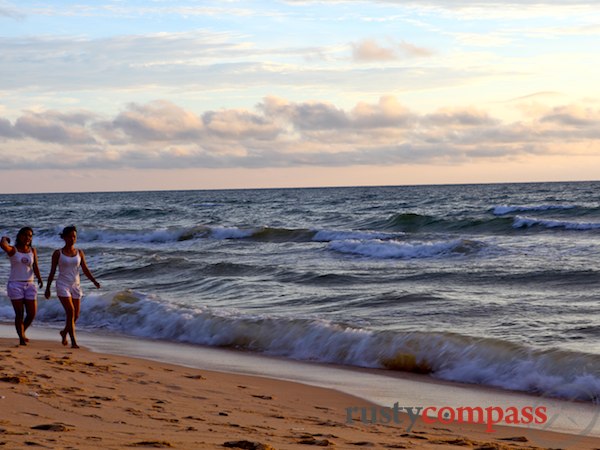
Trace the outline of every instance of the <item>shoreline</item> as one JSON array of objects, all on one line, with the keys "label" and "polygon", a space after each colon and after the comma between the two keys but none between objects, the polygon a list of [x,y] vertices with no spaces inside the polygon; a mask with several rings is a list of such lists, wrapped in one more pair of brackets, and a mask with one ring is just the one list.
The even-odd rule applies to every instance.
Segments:
[{"label": "shoreline", "polygon": [[[0,371],[1,382],[0,443],[22,446],[24,441],[43,442],[52,446],[74,444],[79,448],[120,448],[142,442],[154,442],[154,447],[166,442],[174,448],[221,448],[225,442],[245,439],[270,445],[274,448],[298,448],[300,441],[327,441],[342,448],[353,448],[361,442],[373,448],[454,448],[458,445],[486,448],[554,448],[593,449],[598,447],[598,437],[572,435],[537,429],[495,426],[496,433],[486,433],[484,424],[426,424],[420,418],[409,433],[406,428],[411,418],[402,413],[400,424],[361,423],[360,414],[353,414],[353,423],[347,423],[347,408],[372,408],[376,403],[341,391],[298,382],[248,374],[222,372],[88,350],[86,338],[82,339],[84,349],[74,350],[61,346],[59,342],[38,340],[32,331],[30,346],[18,347],[14,338],[0,338]],[[30,429],[38,425],[49,425],[43,421],[62,424],[70,431],[59,433]],[[424,401],[413,403],[398,391],[395,399],[403,404],[423,405]],[[453,387],[433,382],[426,385],[448,391]],[[343,379],[332,380],[342,388]],[[213,356],[228,352],[215,349]],[[250,355],[256,364],[264,360]],[[359,372],[360,377],[368,377],[368,373]],[[154,432],[158,437],[146,440]]]},{"label": "shoreline", "polygon": [[[381,369],[366,368],[309,361],[302,361],[225,348],[221,348],[138,338],[110,333],[97,333],[83,330],[78,332],[83,346],[94,352],[151,360],[186,367],[225,373],[254,376],[297,383],[334,390],[362,399],[375,405],[390,407],[397,401],[410,406],[486,407],[519,408],[545,406],[548,411],[548,420],[542,424],[519,424],[500,422],[502,424],[521,429],[537,429],[574,435],[582,434],[600,437],[600,405],[560,399],[488,386],[443,380],[427,375]],[[28,334],[35,340],[58,341],[58,329],[38,326],[29,330]],[[0,325],[0,337],[9,338],[15,334],[13,326]]]}]

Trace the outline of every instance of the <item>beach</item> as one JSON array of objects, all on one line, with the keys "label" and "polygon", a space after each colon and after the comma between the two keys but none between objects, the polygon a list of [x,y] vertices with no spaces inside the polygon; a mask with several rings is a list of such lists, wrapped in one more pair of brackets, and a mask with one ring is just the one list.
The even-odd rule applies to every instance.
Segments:
[{"label": "beach", "polygon": [[17,346],[14,338],[1,338],[0,343],[0,443],[4,448],[16,449],[34,446],[50,448],[180,448],[184,449],[225,448],[267,448],[286,449],[318,447],[353,448],[384,448],[445,449],[460,448],[499,449],[554,448],[589,449],[598,448],[599,437],[565,435],[544,430],[495,426],[495,433],[486,432],[485,424],[427,424],[420,420],[408,431],[409,418],[401,414],[400,424],[362,423],[359,414],[353,414],[352,423],[348,423],[347,411],[349,407],[371,407],[373,403],[339,391],[263,377],[211,371],[148,360],[64,347],[58,342],[33,340],[27,347]]},{"label": "beach", "polygon": [[[368,447],[405,448],[599,448],[600,345],[599,298],[600,207],[591,200],[600,186],[597,182],[487,185],[366,187],[307,189],[78,193],[0,196],[4,213],[0,234],[11,236],[24,224],[32,224],[41,273],[47,277],[52,252],[65,244],[58,235],[64,225],[74,222],[78,228],[77,245],[102,287],[98,290],[84,277],[81,314],[77,322],[78,343],[94,353],[63,348],[57,340],[66,313],[55,296],[47,300],[38,295],[38,312],[28,335],[33,340],[28,348],[15,348],[14,311],[4,292],[0,294],[0,336],[5,339],[2,362],[2,441],[7,449],[31,442],[54,448],[98,448],[97,437],[105,448],[121,448],[140,443],[187,448],[213,448],[242,438],[280,448],[332,443],[338,448]],[[0,264],[0,280],[8,280],[10,264]],[[30,428],[59,423],[57,432]],[[451,419],[465,416],[467,424]],[[479,416],[469,419],[471,409]]]}]

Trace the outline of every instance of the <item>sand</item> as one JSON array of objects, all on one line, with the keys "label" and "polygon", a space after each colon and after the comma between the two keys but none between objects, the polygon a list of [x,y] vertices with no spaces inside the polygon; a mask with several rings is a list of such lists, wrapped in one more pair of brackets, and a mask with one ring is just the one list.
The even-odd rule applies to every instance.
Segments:
[{"label": "sand", "polygon": [[524,428],[497,427],[496,433],[486,433],[484,424],[428,425],[419,419],[412,430],[407,431],[408,418],[404,415],[400,424],[361,424],[360,414],[353,414],[353,423],[347,423],[347,408],[373,406],[364,400],[333,390],[266,378],[201,370],[141,359],[92,352],[83,348],[74,350],[53,342],[35,340],[26,347],[16,346],[16,339],[0,339],[0,448],[105,449],[150,448],[204,449],[231,448],[264,449],[294,449],[327,447],[346,449],[372,448],[425,449],[522,449],[545,448],[600,449],[600,438],[568,435]]}]

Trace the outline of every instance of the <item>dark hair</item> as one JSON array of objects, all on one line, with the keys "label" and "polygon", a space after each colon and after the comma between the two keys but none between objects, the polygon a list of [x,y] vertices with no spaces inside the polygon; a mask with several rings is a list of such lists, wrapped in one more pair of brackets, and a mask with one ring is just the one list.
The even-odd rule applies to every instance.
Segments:
[{"label": "dark hair", "polygon": [[71,225],[64,227],[60,235],[61,238],[64,238],[64,236],[72,232],[76,232],[77,234],[77,230],[75,226],[74,225]]},{"label": "dark hair", "polygon": [[33,235],[33,231],[31,227],[22,227],[18,232],[16,238],[16,244],[14,245],[19,245],[19,241],[21,237],[25,235],[27,232],[31,232]]}]

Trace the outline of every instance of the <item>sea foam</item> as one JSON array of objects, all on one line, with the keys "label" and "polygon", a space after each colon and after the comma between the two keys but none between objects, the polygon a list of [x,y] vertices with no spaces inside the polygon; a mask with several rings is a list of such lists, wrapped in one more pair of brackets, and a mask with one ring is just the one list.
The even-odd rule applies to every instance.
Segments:
[{"label": "sea foam", "polygon": [[520,216],[516,216],[513,225],[514,228],[528,228],[536,226],[539,226],[547,228],[561,228],[567,230],[577,230],[582,231],[600,229],[600,222],[587,222],[565,221],[549,219],[540,219]]},{"label": "sea foam", "polygon": [[[478,384],[569,399],[596,402],[600,399],[600,358],[596,355],[552,348],[540,349],[517,343],[488,338],[479,338],[448,332],[391,330],[377,331],[312,317],[279,317],[275,315],[244,313],[235,309],[213,309],[180,305],[134,291],[119,291],[98,296],[91,295],[84,300],[85,312],[77,323],[80,327],[91,329],[102,329],[150,339],[157,339],[211,346],[227,347],[300,360],[332,363],[354,366],[426,373],[441,379]],[[64,312],[58,301],[41,302],[38,320],[43,323],[63,322]],[[6,308],[0,308],[0,319],[8,320],[13,313]]]}]

